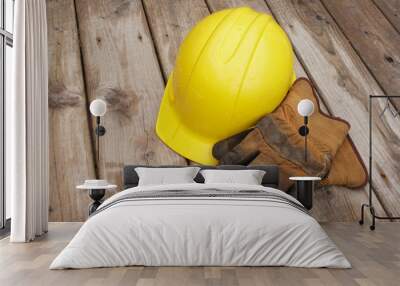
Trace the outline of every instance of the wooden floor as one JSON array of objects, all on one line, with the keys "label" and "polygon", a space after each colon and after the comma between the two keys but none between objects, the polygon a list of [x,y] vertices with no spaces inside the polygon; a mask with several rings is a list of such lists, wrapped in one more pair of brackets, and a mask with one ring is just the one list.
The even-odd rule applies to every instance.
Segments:
[{"label": "wooden floor", "polygon": [[365,226],[360,226],[355,223],[335,223],[323,224],[324,229],[343,252],[354,268],[348,270],[334,269],[311,269],[279,267],[132,267],[77,270],[48,270],[49,265],[58,253],[63,249],[80,227],[82,223],[50,223],[49,233],[42,238],[28,244],[10,244],[7,238],[0,241],[0,286],[37,285],[65,285],[69,286],[80,285],[133,285],[142,286],[165,285],[171,286],[186,285],[225,285],[229,286],[294,285],[359,285],[363,286],[380,285],[384,286],[399,285],[400,261],[400,223],[378,223],[376,231],[372,232]]},{"label": "wooden floor", "polygon": [[[211,13],[230,7],[249,6],[261,12],[272,14],[289,36],[295,51],[295,69],[298,77],[308,77],[316,87],[324,110],[351,123],[350,135],[358,149],[364,162],[368,163],[368,94],[400,94],[400,0],[392,0],[191,0],[47,0],[49,53],[50,153],[51,160],[50,221],[83,221],[86,217],[89,200],[85,192],[76,192],[75,187],[86,179],[100,176],[120,185],[123,164],[188,164],[186,160],[164,146],[154,132],[158,109],[167,79],[173,68],[180,43],[197,22]],[[374,146],[373,177],[374,203],[379,214],[400,215],[400,117],[379,116],[385,105],[384,100],[374,104],[373,117]],[[367,201],[366,188],[356,191],[338,187],[328,187],[317,191],[312,215],[320,221],[355,221],[359,219],[360,204]],[[88,114],[88,102],[99,96],[104,98],[111,104],[103,122],[108,131],[101,144],[102,154],[99,163],[95,160],[93,131],[95,122]],[[400,108],[400,101],[391,103]]]}]

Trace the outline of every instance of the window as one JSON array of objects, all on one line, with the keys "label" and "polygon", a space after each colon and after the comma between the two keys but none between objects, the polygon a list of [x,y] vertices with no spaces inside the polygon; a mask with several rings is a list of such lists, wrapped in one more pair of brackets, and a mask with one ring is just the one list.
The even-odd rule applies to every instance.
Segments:
[{"label": "window", "polygon": [[0,227],[4,230],[6,226],[9,227],[9,220],[11,215],[10,208],[10,193],[5,189],[4,174],[5,171],[4,166],[4,157],[5,153],[4,148],[5,134],[4,136],[5,128],[4,113],[5,99],[7,94],[11,93],[11,76],[13,65],[13,59],[12,50],[13,46],[14,14],[14,0],[0,0],[0,64],[1,62],[0,71]]}]

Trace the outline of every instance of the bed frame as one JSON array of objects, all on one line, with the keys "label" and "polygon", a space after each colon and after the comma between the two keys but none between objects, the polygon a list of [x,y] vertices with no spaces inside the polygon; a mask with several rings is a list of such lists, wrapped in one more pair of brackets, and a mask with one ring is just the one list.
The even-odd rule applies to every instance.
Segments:
[{"label": "bed frame", "polygon": [[[222,165],[220,166],[198,166],[202,169],[212,169],[235,170],[253,170],[253,169],[266,171],[262,181],[262,185],[268,187],[278,188],[279,184],[279,167],[275,165],[250,166],[230,165]],[[138,185],[139,178],[135,170],[136,167],[158,167],[162,168],[175,167],[189,167],[187,166],[156,166],[134,165],[128,165],[124,167],[123,178],[124,189],[135,187]],[[204,179],[200,173],[195,177],[195,181],[199,183],[203,183]]]}]

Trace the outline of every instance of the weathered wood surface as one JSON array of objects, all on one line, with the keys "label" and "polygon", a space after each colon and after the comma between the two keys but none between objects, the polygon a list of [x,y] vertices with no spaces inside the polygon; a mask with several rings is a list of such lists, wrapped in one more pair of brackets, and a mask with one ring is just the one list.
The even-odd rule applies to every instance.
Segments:
[{"label": "weathered wood surface", "polygon": [[[180,45],[186,35],[197,22],[209,14],[208,8],[203,0],[144,0],[144,6],[152,34],[154,43],[159,59],[164,78],[165,84],[167,81],[169,76],[173,69],[178,51]],[[195,165],[198,163],[188,160],[186,161],[191,165]]]},{"label": "weathered wood surface", "polygon": [[[370,1],[357,1],[335,0],[337,1],[322,0],[326,7],[342,30],[357,52],[366,64],[386,94],[395,95],[400,95],[400,35],[388,20],[384,16],[378,8]],[[400,108],[400,101],[392,101],[396,106]]]},{"label": "weathered wood surface", "polygon": [[59,286],[86,285],[95,285],[166,286],[181,286],[185,285],[196,286],[216,285],[237,286],[264,286],[268,285],[279,286],[314,286],[322,285],[337,286],[341,285],[350,286],[398,286],[398,274],[400,270],[400,231],[400,223],[378,223],[376,231],[372,232],[365,226],[360,226],[354,223],[331,223],[321,225],[331,238],[352,264],[352,269],[334,269],[316,268],[312,269],[291,267],[144,267],[140,266],[128,267],[99,268],[80,270],[49,270],[48,266],[73,237],[80,227],[82,223],[49,223],[49,233],[31,243],[10,243],[8,238],[0,241],[0,285]]},{"label": "weathered wood surface", "polygon": [[49,64],[49,116],[50,170],[50,189],[49,200],[50,204],[49,221],[81,221],[87,217],[87,207],[89,199],[86,193],[76,191],[75,186],[89,178],[95,178],[95,172],[88,120],[86,110],[86,101],[80,56],[78,36],[76,25],[74,0],[48,0],[47,4],[48,26]]},{"label": "weathered wood surface", "polygon": [[400,1],[398,0],[373,0],[373,1],[380,9],[385,15],[387,19],[388,19],[397,30],[400,34]]},{"label": "weathered wood surface", "polygon": [[144,0],[144,5],[154,41],[155,46],[158,53],[165,80],[167,79],[174,66],[177,52],[181,43],[186,35],[197,22],[209,14],[208,8],[203,0]]},{"label": "weathered wood surface", "polygon": [[163,94],[164,85],[149,29],[141,1],[126,1],[122,0],[108,1],[79,0],[76,5],[79,24],[79,30],[84,59],[83,63],[87,82],[88,93],[90,100],[100,97],[104,98],[109,104],[109,110],[105,117],[104,124],[107,130],[106,134],[102,139],[101,156],[99,165],[100,177],[122,186],[122,169],[124,164],[186,164],[185,160],[166,147],[158,138],[155,133],[155,124],[161,99]]},{"label": "weathered wood surface", "polygon": [[[285,1],[269,0],[268,3],[275,16],[291,38],[298,56],[310,76],[316,84],[320,95],[331,112],[349,121],[352,126],[350,134],[359,150],[364,162],[368,162],[368,94],[379,94],[383,92],[324,7],[319,1],[297,1],[289,2]],[[373,113],[374,151],[374,165],[373,181],[376,195],[383,204],[387,212],[392,215],[399,215],[400,196],[398,187],[400,182],[400,171],[399,149],[400,131],[399,118],[394,119],[388,114],[380,119],[379,115],[384,107],[384,102],[377,102]]]},{"label": "weathered wood surface", "polygon": [[[162,144],[155,134],[154,127],[165,82],[173,67],[180,42],[195,23],[211,12],[228,7],[249,6],[257,10],[273,14],[292,40],[298,59],[295,63],[297,75],[309,77],[316,86],[322,102],[322,108],[334,115],[342,117],[352,124],[351,135],[365,162],[368,154],[367,97],[369,93],[380,93],[399,90],[398,67],[399,56],[396,49],[398,36],[390,26],[388,21],[399,31],[399,4],[398,0],[332,1],[320,1],[236,0],[184,0],[102,1],[76,0],[74,9],[74,0],[48,0],[50,99],[51,186],[50,195],[50,220],[81,220],[86,218],[88,200],[87,193],[75,191],[75,185],[85,179],[95,177],[93,153],[96,149],[90,137],[94,124],[87,110],[87,102],[97,97],[104,97],[110,104],[110,109],[103,121],[108,133],[101,140],[102,157],[99,166],[100,177],[121,184],[122,165],[132,163],[155,164],[186,164],[186,160],[177,155]],[[378,115],[384,106],[383,102],[378,104],[374,116],[375,154],[374,171],[374,188],[388,213],[399,214],[400,195],[398,191],[399,181],[399,120],[388,116],[380,123]],[[366,190],[356,191],[338,187],[330,187],[316,192],[313,216],[322,221],[346,221],[358,219],[360,204],[367,201]],[[385,213],[377,201],[378,213]],[[365,16],[369,19],[346,19],[350,17],[357,18]],[[82,49],[82,63],[80,58],[79,41]],[[367,9],[359,11],[355,6]]]},{"label": "weathered wood surface", "polygon": [[[314,200],[315,200],[314,206],[311,212],[313,216],[320,221],[354,221],[360,218],[360,205],[368,200],[366,187],[362,190],[352,190],[338,186],[331,186],[322,188],[315,192]],[[246,5],[246,3],[255,10],[267,13],[272,14],[269,8],[263,0],[254,0],[249,3],[245,0],[226,0],[222,1],[218,0],[209,0],[209,5],[213,12],[215,11],[227,8]],[[304,77],[309,78],[303,67],[295,56],[295,70],[297,77]],[[379,203],[374,196],[373,200],[378,212],[384,214],[384,211]],[[329,114],[329,113],[322,99],[320,101],[322,110]]]}]

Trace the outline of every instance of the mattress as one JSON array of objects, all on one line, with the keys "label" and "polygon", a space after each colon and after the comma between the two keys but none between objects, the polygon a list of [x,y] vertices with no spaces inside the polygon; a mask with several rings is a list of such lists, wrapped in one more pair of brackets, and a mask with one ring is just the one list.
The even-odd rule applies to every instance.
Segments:
[{"label": "mattress", "polygon": [[50,269],[112,267],[137,265],[152,266],[277,266],[351,268],[350,264],[343,254],[330,239],[318,223],[297,200],[277,189],[262,186],[231,184],[206,184],[193,183],[189,184],[143,186],[134,187],[116,194],[105,201],[99,208],[84,224],[72,240],[50,265]]}]

